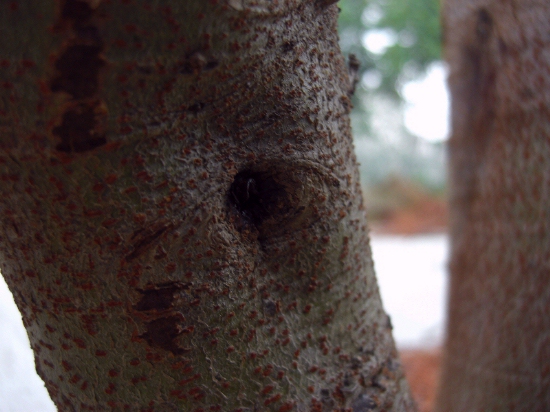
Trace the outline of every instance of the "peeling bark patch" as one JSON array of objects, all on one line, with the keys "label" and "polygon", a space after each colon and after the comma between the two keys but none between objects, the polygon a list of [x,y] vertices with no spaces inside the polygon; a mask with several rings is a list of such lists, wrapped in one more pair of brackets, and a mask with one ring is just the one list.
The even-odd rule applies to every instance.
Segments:
[{"label": "peeling bark patch", "polygon": [[88,151],[100,146],[106,143],[106,138],[104,132],[104,113],[96,113],[97,103],[94,105],[79,105],[66,111],[63,115],[61,124],[53,129],[52,133],[60,138],[61,142],[56,147],[57,150],[64,152],[74,152],[78,153]]},{"label": "peeling bark patch", "polygon": [[171,352],[175,355],[181,355],[189,352],[189,349],[179,348],[175,340],[182,332],[181,324],[186,319],[180,314],[175,314],[170,316],[159,318],[147,323],[146,324],[147,331],[139,337],[145,340],[150,346],[160,348]]},{"label": "peeling bark patch", "polygon": [[181,313],[174,310],[174,302],[178,296],[178,292],[185,289],[189,289],[190,284],[178,282],[167,282],[154,285],[149,285],[144,289],[136,289],[142,295],[140,301],[133,308],[142,314],[141,318],[148,319],[145,323],[146,332],[138,336],[147,342],[149,346],[155,347],[169,351],[176,355],[180,355],[189,352],[189,349],[182,348],[177,344],[176,339],[183,333],[190,330],[183,327],[183,322],[185,322],[185,318]]},{"label": "peeling bark patch", "polygon": [[179,282],[168,282],[166,283],[157,285],[148,289],[137,289],[142,295],[141,300],[135,305],[135,309],[139,311],[163,311],[171,308],[176,294],[178,291],[189,288],[189,284],[183,284]]},{"label": "peeling bark patch", "polygon": [[153,247],[158,239],[168,230],[174,228],[173,224],[164,222],[156,222],[156,223],[147,228],[135,232],[131,239],[132,243],[132,251],[124,258],[128,262],[142,255]]},{"label": "peeling bark patch", "polygon": [[85,1],[71,0],[66,0],[63,5],[62,9],[61,14],[62,19],[73,20],[77,24],[83,24],[87,22],[92,16],[93,11],[89,4]]},{"label": "peeling bark patch", "polygon": [[150,311],[152,310],[161,311],[169,309],[172,305],[174,298],[174,292],[175,292],[173,288],[161,288],[163,289],[141,290],[138,291],[143,294],[141,299],[136,306],[136,310],[141,311]]},{"label": "peeling bark patch", "polygon": [[[57,144],[56,149],[63,152],[74,152],[78,153],[92,150],[107,143],[105,131],[107,112],[105,105],[99,97],[100,71],[107,64],[102,54],[104,46],[97,27],[92,23],[94,11],[89,2],[73,0],[65,0],[62,5],[60,16],[56,29],[64,34],[67,39],[68,43],[54,62],[56,73],[50,83],[50,90],[55,93],[66,93],[72,98],[61,117],[61,123],[52,129],[52,134],[61,139],[61,143]],[[91,3],[98,5],[97,1]]]},{"label": "peeling bark patch", "polygon": [[52,80],[51,89],[54,92],[65,92],[71,95],[75,99],[81,99],[94,96],[98,92],[99,71],[105,64],[105,60],[99,56],[102,47],[95,45],[74,45],[67,48],[61,56],[55,61],[55,66],[59,74]]}]

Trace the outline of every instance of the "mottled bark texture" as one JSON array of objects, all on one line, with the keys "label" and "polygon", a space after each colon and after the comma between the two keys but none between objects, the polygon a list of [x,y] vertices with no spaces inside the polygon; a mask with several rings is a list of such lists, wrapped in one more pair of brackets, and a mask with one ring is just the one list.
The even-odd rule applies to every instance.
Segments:
[{"label": "mottled bark texture", "polygon": [[413,410],[395,350],[389,320],[382,307],[373,270],[357,169],[349,130],[350,88],[353,84],[338,48],[336,30],[337,8],[331,1],[203,0],[190,1],[108,0],[26,0],[0,3],[1,100],[0,117],[0,247],[2,272],[21,311],[36,358],[37,369],[59,410],[244,411]]},{"label": "mottled bark texture", "polygon": [[550,411],[550,3],[545,0],[512,1],[474,0],[446,0],[444,11],[446,57],[450,65],[450,85],[452,96],[452,137],[450,141],[451,193],[451,234],[452,244],[450,300],[448,331],[439,404],[439,411]]}]

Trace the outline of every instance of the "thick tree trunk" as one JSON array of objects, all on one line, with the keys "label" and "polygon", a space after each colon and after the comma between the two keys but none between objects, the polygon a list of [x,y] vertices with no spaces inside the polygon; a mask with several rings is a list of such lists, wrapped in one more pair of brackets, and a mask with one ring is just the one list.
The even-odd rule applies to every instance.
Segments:
[{"label": "thick tree trunk", "polygon": [[444,11],[446,54],[451,67],[450,84],[453,102],[453,133],[450,141],[452,250],[449,322],[439,406],[439,411],[550,411],[550,86],[550,3],[545,0],[529,1],[447,0]]},{"label": "thick tree trunk", "polygon": [[0,208],[1,212],[0,250],[3,274],[22,313],[36,359],[37,369],[59,410],[182,410],[186,411],[277,410],[413,410],[413,406],[397,358],[388,317],[383,311],[374,277],[358,177],[348,123],[350,79],[337,45],[336,7],[332,2],[266,1],[27,0],[0,4],[1,100]]}]

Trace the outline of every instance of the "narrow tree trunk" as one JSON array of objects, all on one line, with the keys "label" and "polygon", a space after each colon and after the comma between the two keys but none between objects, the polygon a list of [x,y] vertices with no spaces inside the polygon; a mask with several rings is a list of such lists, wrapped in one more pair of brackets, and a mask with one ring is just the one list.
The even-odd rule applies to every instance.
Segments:
[{"label": "narrow tree trunk", "polygon": [[221,0],[202,1],[90,0],[37,1],[29,0],[0,4],[1,99],[0,126],[0,246],[2,272],[21,311],[35,355],[37,369],[59,410],[251,411],[256,410],[413,410],[412,403],[397,359],[388,318],[382,308],[374,276],[358,176],[349,130],[350,90],[352,84],[337,45],[336,6],[328,2]]},{"label": "narrow tree trunk", "polygon": [[450,81],[453,105],[453,133],[450,142],[451,192],[451,233],[452,245],[449,323],[439,403],[439,411],[550,411],[550,74],[550,3],[546,1],[471,1],[447,0],[444,9],[446,54],[451,68]]}]

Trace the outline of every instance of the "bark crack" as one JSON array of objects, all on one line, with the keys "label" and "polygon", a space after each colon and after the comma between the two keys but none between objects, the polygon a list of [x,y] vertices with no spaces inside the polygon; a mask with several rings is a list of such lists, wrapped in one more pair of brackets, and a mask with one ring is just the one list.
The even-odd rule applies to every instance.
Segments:
[{"label": "bark crack", "polygon": [[70,100],[64,107],[60,122],[52,130],[52,134],[62,140],[55,148],[61,152],[74,153],[86,152],[107,143],[106,134],[107,108],[99,96],[100,70],[107,64],[102,54],[104,43],[100,36],[98,28],[92,22],[94,11],[93,5],[97,6],[98,2],[89,2],[74,0],[66,0],[63,4],[56,30],[64,32],[69,41],[54,64],[56,74],[50,83],[50,90],[55,93],[64,93],[70,96]]}]

